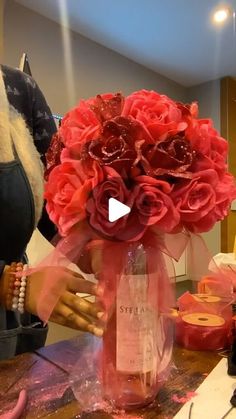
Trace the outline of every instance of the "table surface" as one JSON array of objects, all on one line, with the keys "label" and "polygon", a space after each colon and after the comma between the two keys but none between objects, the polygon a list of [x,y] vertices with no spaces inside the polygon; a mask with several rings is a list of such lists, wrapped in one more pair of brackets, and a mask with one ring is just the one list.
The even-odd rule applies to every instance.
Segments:
[{"label": "table surface", "polygon": [[[21,418],[53,418],[68,419],[72,418],[91,419],[110,419],[117,416],[101,412],[82,414],[79,404],[75,399],[69,383],[69,376],[75,364],[79,359],[83,347],[89,342],[90,336],[85,334],[75,339],[64,341],[45,347],[34,353],[26,353],[9,360],[0,362],[0,415],[13,408],[15,404],[21,389],[27,389],[28,397],[27,409]],[[209,373],[217,364],[221,358],[219,354],[212,352],[195,352],[176,347],[173,354],[174,367],[168,380],[165,385],[160,391],[155,402],[150,406],[127,415],[127,419],[133,416],[148,419],[172,419],[182,406],[172,399],[174,395],[181,397],[185,396],[188,391],[195,391]],[[123,419],[126,415],[122,415],[118,418]]]}]

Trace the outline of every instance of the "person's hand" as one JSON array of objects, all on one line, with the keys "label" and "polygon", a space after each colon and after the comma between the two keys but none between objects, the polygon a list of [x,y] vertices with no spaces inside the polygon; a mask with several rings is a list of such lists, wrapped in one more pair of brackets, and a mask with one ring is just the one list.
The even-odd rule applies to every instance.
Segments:
[{"label": "person's hand", "polygon": [[[99,336],[103,336],[104,321],[106,317],[102,306],[97,302],[92,303],[76,295],[76,293],[83,293],[101,297],[102,291],[97,285],[85,279],[80,275],[66,268],[54,267],[46,267],[29,275],[26,294],[26,311],[37,315],[38,297],[43,287],[46,287],[51,277],[56,278],[57,283],[63,283],[64,287],[63,291],[57,300],[50,317],[49,320],[58,324],[83,331],[89,332]],[[53,287],[49,292],[52,294],[54,290]],[[51,295],[49,295],[49,301],[51,301]]]}]

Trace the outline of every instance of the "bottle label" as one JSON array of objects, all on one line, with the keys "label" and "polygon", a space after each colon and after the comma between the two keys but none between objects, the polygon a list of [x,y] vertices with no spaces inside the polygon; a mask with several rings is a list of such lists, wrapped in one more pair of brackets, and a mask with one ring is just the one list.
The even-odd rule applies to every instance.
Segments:
[{"label": "bottle label", "polygon": [[145,373],[153,369],[154,343],[154,314],[152,309],[147,300],[148,286],[146,275],[123,275],[120,280],[117,292],[116,319],[117,317],[116,362],[117,371],[132,373]]}]

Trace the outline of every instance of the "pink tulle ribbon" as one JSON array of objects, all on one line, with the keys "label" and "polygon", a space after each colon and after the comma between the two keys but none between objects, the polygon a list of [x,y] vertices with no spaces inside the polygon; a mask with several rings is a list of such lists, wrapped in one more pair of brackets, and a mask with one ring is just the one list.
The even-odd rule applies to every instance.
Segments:
[{"label": "pink tulle ribbon", "polygon": [[[28,274],[41,270],[41,282],[41,290],[38,296],[37,309],[37,314],[43,321],[47,322],[52,312],[60,297],[66,289],[66,284],[60,276],[59,280],[56,268],[54,273],[51,271],[42,272],[42,269],[48,266],[61,267],[69,267],[73,263],[72,269],[79,266],[84,254],[90,257],[92,247],[95,252],[103,252],[102,273],[99,280],[103,283],[106,288],[107,292],[104,303],[107,308],[114,298],[114,285],[112,282],[115,275],[122,271],[122,267],[124,256],[130,246],[135,246],[135,242],[122,242],[103,239],[96,234],[87,223],[81,223],[80,227],[75,229],[65,238],[61,238],[56,246],[54,251],[50,254],[35,268],[29,269]],[[175,274],[172,259],[178,260],[189,242],[190,236],[186,233],[181,233],[174,235],[165,234],[161,235],[157,230],[153,229],[152,231],[148,230],[142,240],[147,251],[148,266],[151,270],[155,259],[155,251],[159,251],[166,255],[166,267],[169,277],[174,283],[175,279]],[[96,272],[89,272],[95,274],[96,278]]]},{"label": "pink tulle ribbon", "polygon": [[[53,252],[46,257],[37,267],[29,270],[28,274],[41,270],[47,266],[79,268],[83,269],[82,263],[83,259],[91,259],[91,255],[102,254],[103,259],[100,263],[100,271],[99,280],[106,288],[106,294],[104,303],[107,308],[111,305],[115,295],[115,290],[113,282],[114,276],[122,272],[122,265],[128,249],[136,246],[135,242],[122,242],[103,239],[97,235],[87,223],[82,223],[76,228],[65,238],[60,239]],[[209,271],[208,267],[209,263],[212,259],[203,239],[200,235],[194,235],[186,232],[175,234],[166,234],[162,235],[155,229],[149,229],[141,240],[147,250],[147,262],[150,273],[156,262],[156,252],[158,251],[162,253],[165,259],[165,268],[171,281],[175,283],[175,272],[173,264],[173,259],[178,261],[185,250],[187,254],[188,264],[188,275],[193,284],[193,291],[198,292],[198,285],[202,278],[207,275],[214,279],[214,283],[220,288],[224,290],[223,294],[229,295],[232,291],[231,283],[226,275],[216,265],[215,272]],[[42,283],[40,292],[38,296],[37,313],[42,320],[47,322],[58,300],[66,288],[66,284],[63,278],[58,279],[58,273],[56,269],[54,273],[45,271],[41,276]],[[96,266],[91,267],[89,262],[90,272],[97,277]],[[149,285],[151,290],[152,284]]]}]

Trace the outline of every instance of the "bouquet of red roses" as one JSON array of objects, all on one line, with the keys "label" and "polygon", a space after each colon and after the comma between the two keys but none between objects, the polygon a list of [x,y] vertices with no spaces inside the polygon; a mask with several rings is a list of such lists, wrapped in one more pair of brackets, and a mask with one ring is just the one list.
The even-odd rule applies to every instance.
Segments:
[{"label": "bouquet of red roses", "polygon": [[[209,119],[198,119],[198,107],[196,103],[185,105],[174,101],[168,97],[152,91],[141,90],[125,97],[120,94],[105,94],[83,101],[65,115],[58,133],[51,145],[48,155],[48,180],[46,187],[47,210],[52,220],[59,228],[60,233],[64,236],[80,221],[87,218],[93,228],[106,236],[121,240],[136,239],[145,233],[148,226],[154,225],[162,232],[173,233],[185,229],[196,233],[208,231],[228,214],[231,202],[236,196],[236,190],[233,176],[227,172],[227,141],[220,136]],[[113,197],[132,208],[129,215],[111,224],[108,220],[108,197]]]},{"label": "bouquet of red roses", "polygon": [[[85,361],[80,363],[75,369],[76,394],[86,409],[97,405],[95,388],[118,406],[124,408],[144,405],[154,399],[159,388],[165,378],[171,361],[172,345],[172,321],[169,315],[173,302],[170,281],[171,274],[166,262],[166,254],[178,260],[189,232],[198,233],[210,230],[216,222],[222,220],[228,213],[231,202],[236,196],[236,189],[233,176],[227,171],[227,141],[220,136],[209,119],[198,119],[198,104],[185,105],[153,91],[142,90],[125,97],[120,94],[105,94],[83,101],[65,115],[60,128],[53,140],[47,158],[48,162],[46,190],[47,209],[51,219],[58,226],[60,234],[65,237],[59,250],[59,257],[63,253],[77,264],[80,259],[81,252],[85,247],[85,253],[93,246],[99,246],[100,264],[98,279],[104,287],[103,303],[107,314],[108,321],[103,340],[102,356],[98,356],[99,363],[98,374],[93,375],[97,369],[86,361],[89,348],[85,354]],[[113,222],[109,221],[109,198],[114,198],[131,208],[129,214]],[[168,243],[169,233],[173,233]]]}]

